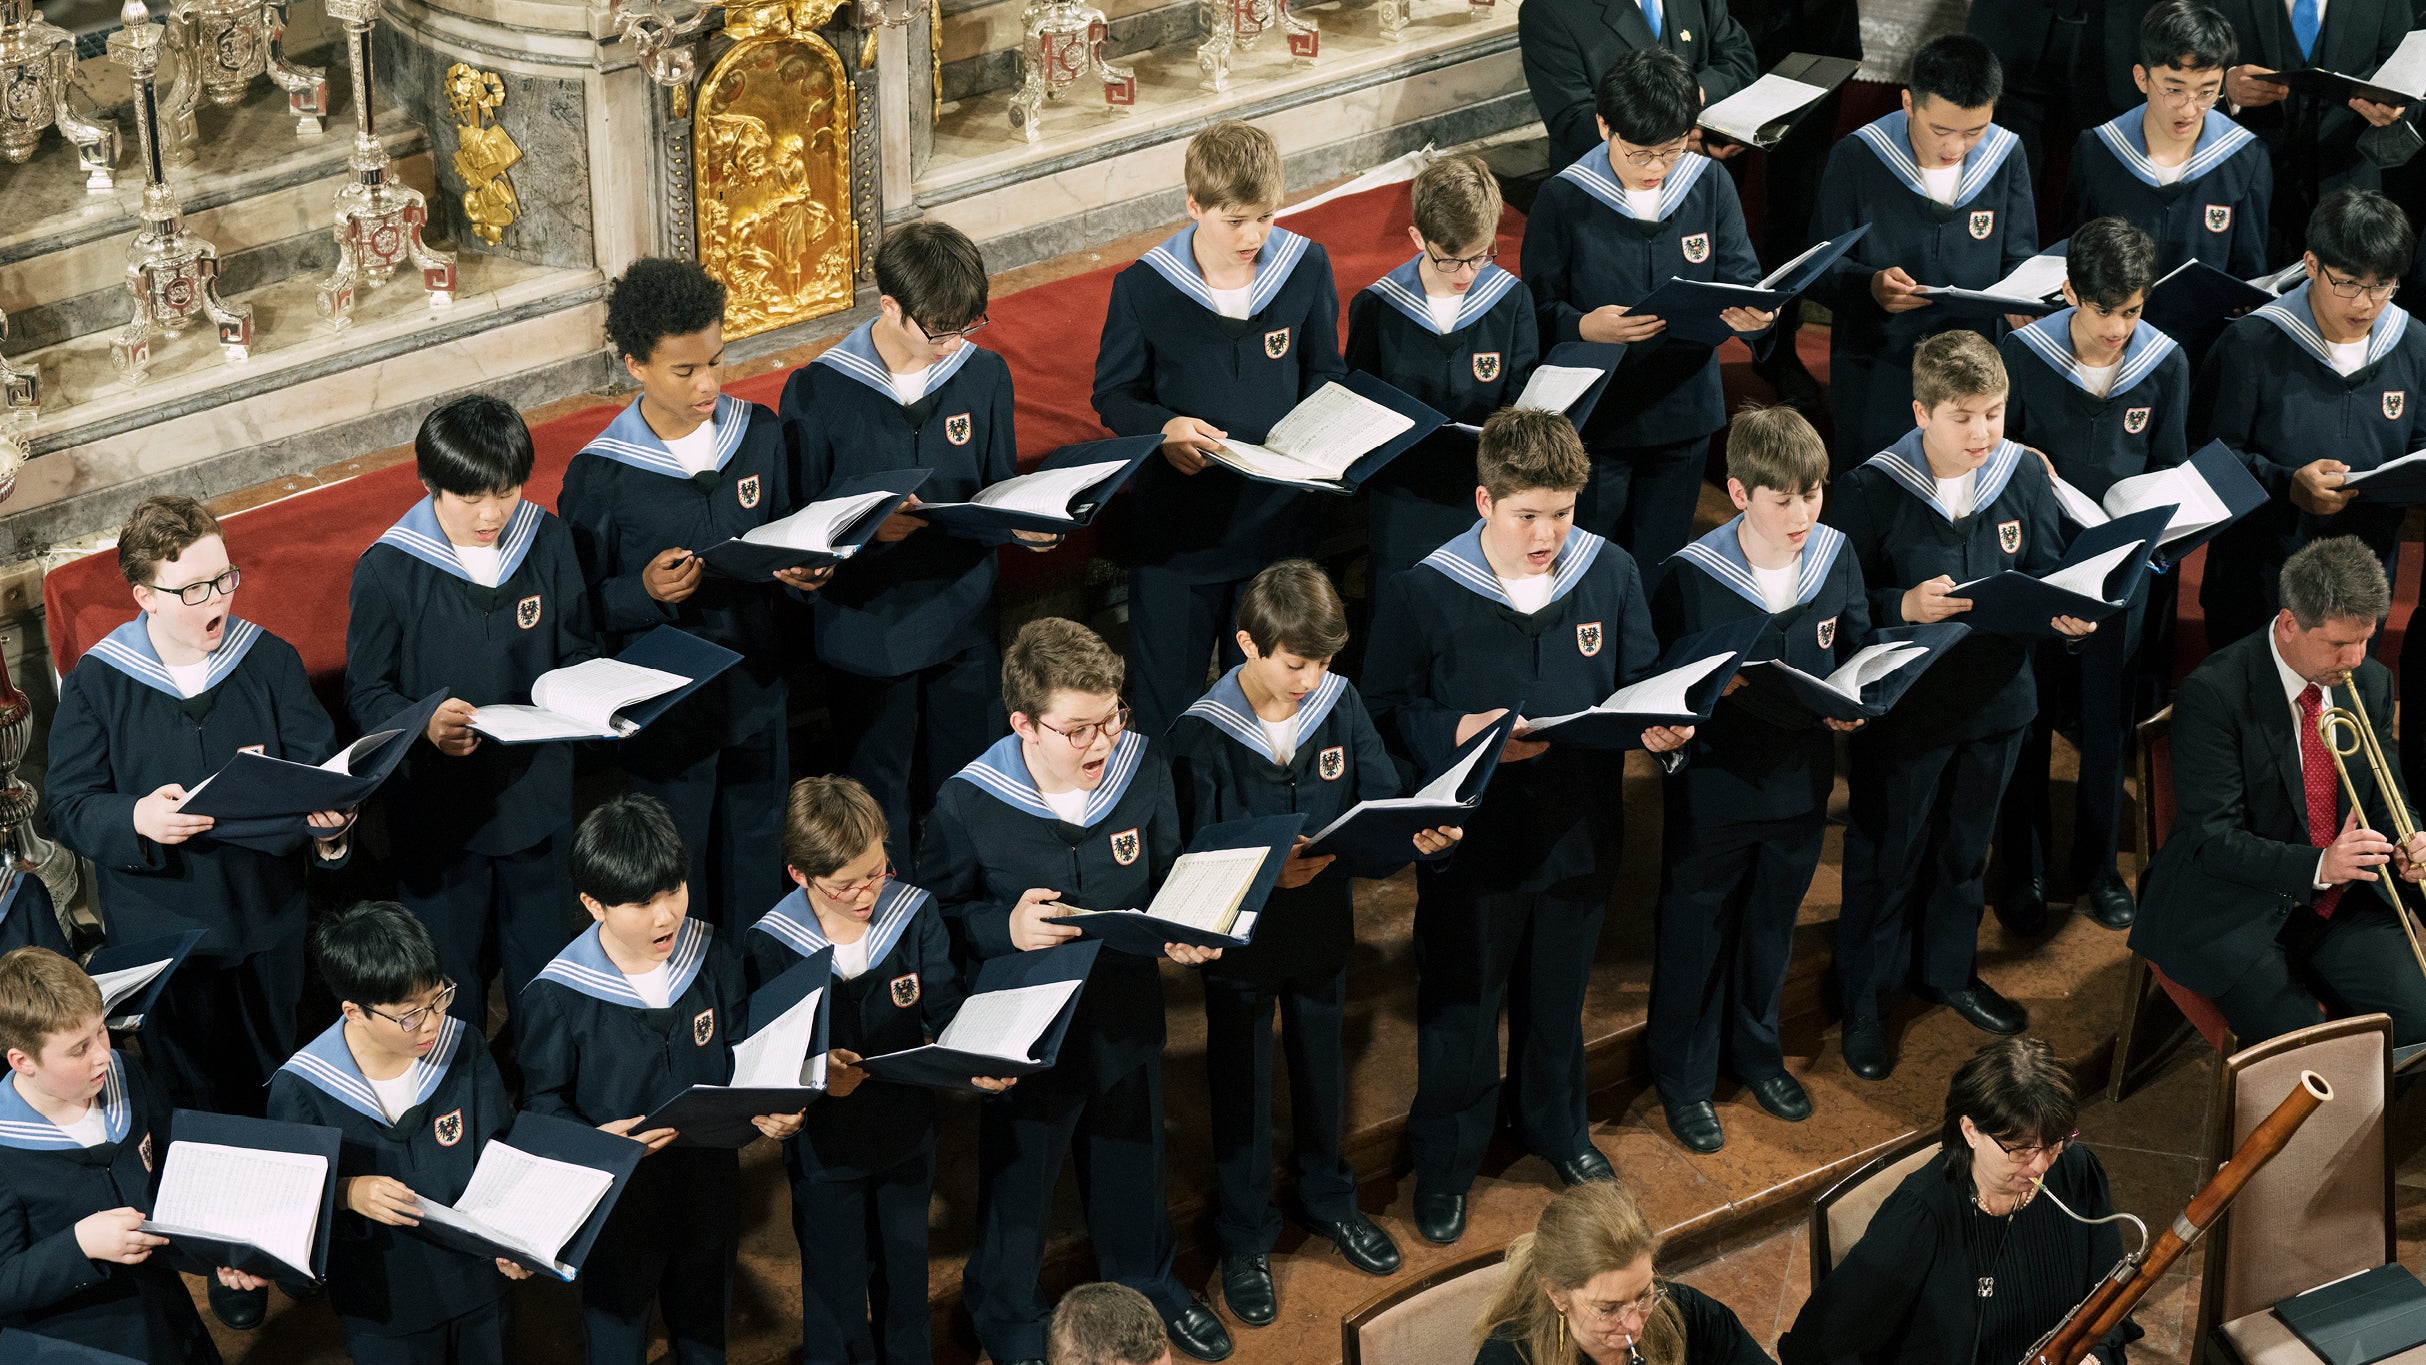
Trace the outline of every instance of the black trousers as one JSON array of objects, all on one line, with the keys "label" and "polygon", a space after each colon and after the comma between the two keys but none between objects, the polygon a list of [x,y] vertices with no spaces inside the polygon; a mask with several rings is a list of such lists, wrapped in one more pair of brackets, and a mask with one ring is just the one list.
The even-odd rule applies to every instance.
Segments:
[{"label": "black trousers", "polygon": [[1941,991],[1963,989],[1973,976],[1977,931],[1984,904],[1984,870],[1999,803],[2024,732],[2017,730],[1918,750],[1858,739],[1850,748],[1850,806],[1844,841],[1843,892],[1836,955],[1846,1019],[1881,1019],[1910,982]]},{"label": "black trousers", "polygon": [[1655,956],[1650,985],[1646,1042],[1662,1104],[1674,1106],[1710,1100],[1721,1068],[1750,1084],[1784,1074],[1778,1008],[1791,953],[1798,909],[1821,857],[1825,831],[1824,812],[1805,819],[1770,821],[1670,819],[1663,833],[1665,870],[1655,912]]},{"label": "black trousers", "polygon": [[[1996,120],[2019,137],[2034,187],[2048,187],[2044,167],[2050,148],[2070,149],[2081,131],[2111,118],[2103,68],[2102,15],[2091,13],[2087,22],[2058,18],[2048,24],[2044,45],[2034,58],[2007,61],[2003,66],[2004,92],[1996,104]],[[2040,205],[2060,207],[2063,197],[2059,185],[2052,194],[2040,191]]]},{"label": "black trousers", "polygon": [[586,1365],[648,1365],[651,1306],[662,1313],[674,1365],[724,1365],[736,1241],[737,1170],[735,1153],[693,1148],[669,1148],[646,1157],[610,1215],[579,1275]]},{"label": "black trousers", "polygon": [[888,1169],[854,1180],[795,1179],[792,1183],[792,1222],[802,1253],[803,1365],[931,1365],[928,1289],[928,1219],[935,1160],[931,1149]]},{"label": "black trousers", "polygon": [[173,1107],[259,1117],[265,1113],[267,1079],[297,1050],[297,1007],[304,981],[305,951],[301,922],[290,940],[238,960],[189,960],[170,976],[139,1034],[145,1062]]},{"label": "black trousers", "polygon": [[510,1020],[518,1020],[521,992],[585,921],[566,866],[572,827],[567,823],[527,850],[500,856],[430,848],[398,849],[398,900],[430,930],[442,969],[459,986],[449,1011],[485,1034],[489,978],[502,972]]},{"label": "black trousers", "polygon": [[1657,445],[1612,447],[1592,451],[1592,478],[1578,501],[1575,524],[1625,547],[1640,565],[1657,567],[1689,541],[1709,447],[1707,435],[1690,440]]},{"label": "black trousers", "polygon": [[898,859],[906,863],[913,848],[914,822],[923,818],[944,783],[1006,732],[1000,693],[1000,655],[992,638],[985,638],[927,669],[896,677],[867,677],[831,668],[824,672],[825,691],[845,771],[865,785],[885,812]]},{"label": "black trousers", "polygon": [[509,1298],[502,1296],[488,1304],[418,1332],[402,1334],[376,1334],[341,1316],[347,1353],[355,1365],[505,1365],[510,1318]]},{"label": "black trousers", "polygon": [[1507,1108],[1529,1150],[1553,1161],[1579,1155],[1590,1147],[1581,1016],[1604,911],[1604,898],[1517,891],[1485,892],[1453,864],[1438,875],[1419,875],[1415,933],[1418,1027],[1417,1087],[1407,1125],[1420,1194],[1463,1195],[1477,1175],[1502,1104],[1498,1024],[1503,1003],[1508,1013]]},{"label": "black trousers", "polygon": [[788,889],[781,871],[782,828],[790,779],[787,730],[779,720],[736,744],[696,751],[686,760],[652,752],[645,763],[627,755],[627,789],[662,800],[675,819],[690,854],[689,912],[714,925],[738,928],[749,925]]},{"label": "black trousers", "polygon": [[2396,1045],[2426,1042],[2426,983],[2392,914],[2369,883],[2351,883],[2330,920],[2304,907],[2294,909],[2277,935],[2275,950],[2259,958],[2233,987],[2214,999],[2241,1047],[2318,1023],[2328,1013],[2343,1016],[2380,1012],[2391,1014]]},{"label": "black trousers", "polygon": [[2047,875],[2054,848],[2050,780],[2054,735],[2066,715],[2077,715],[2080,740],[2068,884],[2083,893],[2101,876],[2115,876],[2124,781],[2129,761],[2146,601],[2102,622],[2076,654],[2061,641],[2042,641],[2032,652],[2041,706],[2025,734],[2000,812],[1996,846],[2004,883]]},{"label": "black trousers", "polygon": [[963,1298],[983,1347],[995,1362],[1043,1359],[1051,1307],[1038,1292],[1038,1274],[1050,1226],[1053,1198],[1065,1154],[1075,1161],[1080,1200],[1097,1264],[1097,1278],[1122,1283],[1145,1294],[1167,1321],[1193,1303],[1173,1275],[1174,1237],[1164,1196],[1161,1065],[1158,1057],[1099,1086],[1087,1075],[1083,1059],[1066,1056],[1057,1070],[1026,1078],[1003,1097],[986,1101],[981,1107],[978,1235],[964,1271]]},{"label": "black trousers", "polygon": [[[1253,575],[1214,583],[1190,583],[1182,576],[1154,566],[1134,566],[1128,571],[1127,673],[1134,728],[1159,739],[1175,719],[1206,692],[1216,647],[1225,671],[1244,658],[1234,639],[1235,604]],[[1137,534],[1152,534],[1151,528],[1140,526]]]},{"label": "black trousers", "polygon": [[1204,977],[1207,1023],[1206,1062],[1212,1139],[1219,1194],[1215,1225],[1226,1256],[1268,1254],[1277,1240],[1282,1221],[1273,1201],[1273,1015],[1277,1003],[1288,1070],[1293,1155],[1299,1200],[1312,1218],[1341,1222],[1357,1216],[1354,1177],[1340,1150],[1346,1080],[1343,1041],[1347,973],[1341,967],[1308,972],[1262,987],[1209,975]]}]

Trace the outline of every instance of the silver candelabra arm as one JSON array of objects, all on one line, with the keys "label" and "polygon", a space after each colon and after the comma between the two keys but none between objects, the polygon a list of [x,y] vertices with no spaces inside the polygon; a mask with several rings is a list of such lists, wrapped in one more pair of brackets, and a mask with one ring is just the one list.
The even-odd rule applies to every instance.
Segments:
[{"label": "silver candelabra arm", "polygon": [[654,82],[677,92],[678,116],[684,114],[687,95],[697,75],[696,40],[709,19],[722,7],[721,0],[605,0],[591,4],[592,15],[612,27],[620,39],[631,43],[643,72]]},{"label": "silver candelabra arm", "polygon": [[113,188],[118,136],[114,123],[97,113],[89,118],[77,110],[75,39],[69,32],[47,22],[27,0],[0,0],[0,160],[20,164],[31,158],[46,128],[54,128],[75,146],[88,193],[105,193]]}]

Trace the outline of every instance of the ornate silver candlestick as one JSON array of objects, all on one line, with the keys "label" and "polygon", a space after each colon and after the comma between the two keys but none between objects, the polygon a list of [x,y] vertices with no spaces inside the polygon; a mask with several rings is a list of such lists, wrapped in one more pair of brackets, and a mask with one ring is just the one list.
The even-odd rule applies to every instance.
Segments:
[{"label": "ornate silver candlestick", "polygon": [[20,871],[38,876],[48,889],[58,910],[64,912],[79,888],[79,870],[75,856],[39,834],[32,821],[39,794],[16,776],[32,732],[30,700],[14,686],[7,669],[4,654],[0,654],[0,831],[4,829]]},{"label": "ornate silver candlestick", "polygon": [[372,34],[380,14],[379,0],[326,0],[327,13],[346,28],[357,129],[347,164],[356,173],[356,183],[342,187],[335,196],[335,234],[341,256],[336,270],[317,290],[317,310],[336,330],[349,326],[358,286],[378,286],[408,260],[419,269],[433,311],[451,306],[456,282],[455,258],[428,247],[422,238],[428,215],[424,198],[416,189],[387,182],[390,159],[374,129]]},{"label": "ornate silver candlestick", "polygon": [[1075,0],[1036,0],[1023,11],[1022,86],[1010,99],[1009,120],[1031,143],[1039,141],[1041,108],[1049,101],[1058,101],[1068,89],[1090,75],[1102,82],[1104,103],[1116,113],[1125,115],[1135,103],[1136,83],[1132,68],[1110,64],[1102,54],[1108,26],[1102,11]]},{"label": "ornate silver candlestick", "polygon": [[76,146],[88,193],[112,190],[119,135],[114,125],[105,119],[88,120],[74,112],[70,99],[75,69],[74,37],[43,19],[30,0],[0,0],[0,158],[17,165],[28,161],[46,128],[55,127]]},{"label": "ornate silver candlestick", "polygon": [[[1197,51],[1203,89],[1220,92],[1229,90],[1230,62],[1235,51],[1252,48],[1266,32],[1276,28],[1285,32],[1291,56],[1301,62],[1311,62],[1319,53],[1320,29],[1288,13],[1286,0],[1204,0],[1202,11],[1208,39]],[[1400,0],[1385,0],[1384,28]]]},{"label": "ornate silver candlestick", "polygon": [[224,303],[217,294],[218,257],[215,246],[183,227],[180,206],[165,184],[157,74],[165,35],[163,26],[152,23],[143,0],[127,0],[121,11],[122,27],[107,39],[110,59],[126,68],[135,80],[134,110],[146,183],[140,211],[144,226],[128,248],[127,286],[135,304],[132,320],[111,339],[112,363],[130,384],[147,380],[151,345],[155,332],[181,332],[199,314],[215,322],[227,363],[240,364],[248,359],[252,330],[250,309]]},{"label": "ornate silver candlestick", "polygon": [[[21,368],[11,365],[4,353],[0,353],[0,440],[5,440],[7,431],[13,426],[30,421],[38,414],[40,403],[40,387],[39,372],[32,368]],[[0,341],[5,341],[7,333],[6,313],[0,310]],[[0,452],[0,463],[6,463],[5,452]],[[10,467],[12,479],[14,466]]]},{"label": "ornate silver candlestick", "polygon": [[191,159],[199,139],[195,115],[202,96],[218,108],[232,108],[241,102],[255,79],[266,74],[287,93],[299,137],[318,136],[328,107],[327,83],[321,69],[291,64],[284,53],[285,0],[177,0],[168,18],[170,41],[178,53],[177,76],[171,87],[165,113],[173,133],[171,160],[180,164]]}]

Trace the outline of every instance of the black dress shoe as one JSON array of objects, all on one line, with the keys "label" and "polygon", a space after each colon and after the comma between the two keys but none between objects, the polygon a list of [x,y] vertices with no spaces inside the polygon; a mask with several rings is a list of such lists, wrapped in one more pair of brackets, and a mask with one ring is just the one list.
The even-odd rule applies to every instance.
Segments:
[{"label": "black dress shoe", "polygon": [[1595,1148],[1587,1147],[1583,1152],[1554,1162],[1553,1166],[1564,1185],[1572,1187],[1595,1181],[1616,1181],[1616,1173],[1605,1157]]},{"label": "black dress shoe", "polygon": [[1395,1273],[1401,1267],[1402,1259],[1399,1249],[1385,1231],[1359,1213],[1346,1220],[1332,1221],[1308,1217],[1303,1221],[1310,1232],[1334,1244],[1351,1266],[1368,1275],[1383,1276]]},{"label": "black dress shoe", "polygon": [[213,1278],[208,1284],[208,1299],[214,1315],[225,1326],[232,1330],[247,1331],[259,1327],[266,1314],[267,1290],[239,1290],[226,1287]]},{"label": "black dress shoe", "polygon": [[1258,1254],[1250,1256],[1228,1256],[1222,1261],[1220,1281],[1223,1301],[1234,1316],[1247,1326],[1260,1327],[1270,1325],[1277,1317],[1277,1291],[1267,1255]]},{"label": "black dress shoe", "polygon": [[1682,1104],[1667,1104],[1663,1105],[1666,1122],[1672,1133],[1687,1149],[1700,1154],[1714,1154],[1724,1147],[1724,1134],[1713,1104],[1707,1100]]},{"label": "black dress shoe", "polygon": [[1201,1303],[1193,1303],[1177,1316],[1165,1320],[1166,1330],[1172,1345],[1193,1358],[1210,1363],[1228,1359],[1234,1348],[1230,1336],[1217,1317]]},{"label": "black dress shoe", "polygon": [[2128,929],[2135,922],[2136,906],[2131,893],[2118,876],[2110,873],[2093,881],[2082,900],[2082,912],[2094,922],[2111,929]]},{"label": "black dress shoe", "polygon": [[1884,1080],[1892,1073],[1893,1065],[1883,1028],[1875,1019],[1848,1019],[1844,1025],[1841,1038],[1841,1046],[1847,1066],[1857,1077],[1872,1081]]},{"label": "black dress shoe", "polygon": [[1805,1090],[1790,1074],[1780,1074],[1751,1084],[1747,1087],[1761,1107],[1773,1116],[1788,1122],[1800,1122],[1810,1117],[1814,1109]]},{"label": "black dress shoe", "polygon": [[1413,1217],[1418,1233],[1432,1243],[1444,1245],[1456,1242],[1462,1235],[1466,1226],[1465,1195],[1418,1195],[1414,1200]]},{"label": "black dress shoe", "polygon": [[2028,1017],[2025,1010],[1997,992],[1983,980],[1974,977],[1966,988],[1945,992],[1925,990],[1919,992],[1924,998],[1945,1005],[1974,1026],[1986,1032],[2007,1036],[2021,1034],[2028,1026]]},{"label": "black dress shoe", "polygon": [[2032,877],[2008,886],[1995,902],[1994,913],[2008,931],[2018,936],[2034,936],[2044,931],[2050,918],[2043,879]]}]

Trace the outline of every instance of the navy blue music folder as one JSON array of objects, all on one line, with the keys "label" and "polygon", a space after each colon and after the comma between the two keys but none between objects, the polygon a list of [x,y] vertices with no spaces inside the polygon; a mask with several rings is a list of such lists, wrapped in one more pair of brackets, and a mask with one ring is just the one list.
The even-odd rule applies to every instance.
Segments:
[{"label": "navy blue music folder", "polygon": [[169,1239],[161,1254],[171,1267],[209,1279],[223,1266],[307,1291],[325,1280],[339,1174],[340,1131],[336,1128],[181,1109],[172,1114],[172,1138],[163,1157],[163,1175],[184,1144],[195,1143],[318,1156],[326,1160],[308,1266],[294,1266],[250,1242],[196,1231],[170,1231],[147,1220],[140,1230]]},{"label": "navy blue music folder", "polygon": [[1620,750],[1640,748],[1642,732],[1655,726],[1694,726],[1708,721],[1743,655],[1755,646],[1770,623],[1766,616],[1752,614],[1681,639],[1666,649],[1652,672],[1637,684],[1714,657],[1724,656],[1719,663],[1685,690],[1683,710],[1605,709],[1607,701],[1571,716],[1544,719],[1528,718],[1528,726],[1517,735],[1585,748]]},{"label": "navy blue music folder", "polygon": [[1046,922],[1080,929],[1082,936],[1101,939],[1114,948],[1148,958],[1163,956],[1165,943],[1181,943],[1204,948],[1241,947],[1252,941],[1254,917],[1259,914],[1306,819],[1301,813],[1228,821],[1201,829],[1185,851],[1186,855],[1241,848],[1263,848],[1268,853],[1238,904],[1228,934],[1153,915],[1149,907],[1103,911],[1092,910],[1050,917]]},{"label": "navy blue music folder", "polygon": [[[1417,833],[1441,827],[1461,827],[1478,806],[1497,767],[1507,738],[1523,715],[1521,700],[1459,747],[1447,764],[1407,797],[1360,802],[1312,837],[1307,856],[1337,856],[1353,876],[1378,879],[1419,858],[1412,841]],[[1471,761],[1450,800],[1427,800],[1420,795],[1424,788]],[[1433,856],[1446,857],[1454,848]]]},{"label": "navy blue music folder", "polygon": [[1744,307],[1776,313],[1818,282],[1821,276],[1865,236],[1869,226],[1865,223],[1820,245],[1770,285],[1741,285],[1671,277],[1628,312],[1661,318],[1667,325],[1660,337],[1716,346],[1731,338],[1757,336],[1735,332],[1720,316],[1725,309]]},{"label": "navy blue music folder", "polygon": [[878,491],[893,495],[835,530],[828,540],[829,550],[800,549],[736,537],[692,552],[711,569],[727,576],[750,581],[768,581],[780,570],[836,564],[865,543],[928,477],[932,471],[910,468],[878,472],[836,480],[816,501],[829,502]]},{"label": "navy blue music folder", "polygon": [[[679,1131],[674,1147],[741,1148],[762,1135],[751,1120],[760,1115],[796,1113],[823,1095],[822,1088],[804,1083],[790,1086],[695,1085],[661,1104],[631,1130],[638,1133],[669,1127]],[[815,1008],[816,1022],[806,1060],[829,1052],[832,996],[831,946],[803,958],[750,996],[748,1010],[751,1034],[796,1006],[813,991],[823,990]]]},{"label": "navy blue music folder", "polygon": [[1295,479],[1254,472],[1217,454],[1207,462],[1254,481],[1344,496],[1352,495],[1364,482],[1446,422],[1445,416],[1371,374],[1352,370],[1334,382],[1361,396],[1412,420],[1413,426],[1354,460],[1337,479]]},{"label": "navy blue music folder", "polygon": [[435,710],[449,697],[443,688],[382,721],[349,748],[344,772],[249,751],[241,752],[190,792],[180,807],[182,813],[213,818],[215,826],[203,837],[276,855],[288,854],[317,836],[305,818],[316,811],[352,809],[367,800],[390,777],[412,745],[420,741]]},{"label": "navy blue music folder", "polygon": [[561,1117],[527,1110],[519,1112],[502,1142],[529,1155],[591,1168],[612,1175],[612,1182],[586,1220],[550,1262],[524,1249],[484,1237],[473,1231],[424,1219],[406,1230],[425,1239],[483,1259],[505,1258],[531,1271],[571,1282],[576,1276],[646,1151],[642,1143]]},{"label": "navy blue music folder", "polygon": [[1159,434],[1086,442],[1065,446],[1049,455],[1028,473],[1118,462],[1122,467],[1073,496],[1063,516],[1046,515],[972,502],[922,503],[911,513],[937,527],[967,533],[1022,531],[1064,534],[1089,526],[1145,461],[1159,451],[1164,438]]},{"label": "navy blue music folder", "polygon": [[1057,1063],[1058,1053],[1084,990],[1083,982],[1102,949],[1101,941],[1077,939],[1034,951],[1017,952],[984,961],[971,984],[970,1001],[991,993],[1065,981],[1082,982],[1063,1004],[1053,1020],[1021,1058],[946,1047],[936,1043],[862,1059],[858,1068],[879,1079],[937,1089],[979,1094],[991,1093],[970,1083],[971,1077],[1016,1078],[1049,1070]]},{"label": "navy blue music folder", "polygon": [[1935,623],[1882,629],[1873,633],[1870,644],[1908,643],[1922,646],[1926,652],[1909,658],[1893,671],[1862,686],[1858,700],[1835,689],[1822,680],[1774,659],[1746,666],[1741,670],[1750,688],[1786,702],[1817,719],[1860,721],[1882,717],[1954,643],[1970,633],[1971,627],[1956,619]]},{"label": "navy blue music folder", "polygon": [[2171,504],[2149,508],[2082,531],[2050,574],[2079,564],[2120,545],[2137,540],[2141,545],[2108,572],[2098,597],[2074,592],[2012,569],[1958,586],[1951,595],[1970,599],[1973,605],[1958,618],[1973,629],[2023,640],[2053,638],[2051,618],[2061,615],[2096,622],[2120,613],[2135,593],[2175,507]]},{"label": "navy blue music folder", "polygon": [[97,979],[110,972],[143,967],[155,962],[167,962],[157,974],[114,1003],[104,1000],[107,1027],[121,1031],[139,1030],[144,1016],[154,1007],[167,982],[206,933],[198,930],[122,943],[107,943],[94,951],[84,965],[88,975]]}]

